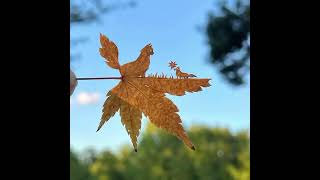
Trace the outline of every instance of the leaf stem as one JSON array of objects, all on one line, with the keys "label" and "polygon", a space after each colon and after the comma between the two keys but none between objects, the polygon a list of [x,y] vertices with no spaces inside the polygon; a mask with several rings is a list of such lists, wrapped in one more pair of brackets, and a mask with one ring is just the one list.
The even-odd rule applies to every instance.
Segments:
[{"label": "leaf stem", "polygon": [[120,79],[121,81],[122,77],[93,77],[91,78],[76,78],[76,80],[97,80],[112,79]]}]

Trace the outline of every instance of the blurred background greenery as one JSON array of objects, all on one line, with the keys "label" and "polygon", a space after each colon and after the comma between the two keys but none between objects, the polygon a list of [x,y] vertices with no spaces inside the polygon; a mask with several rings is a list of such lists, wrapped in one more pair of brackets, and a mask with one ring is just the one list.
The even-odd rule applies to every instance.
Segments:
[{"label": "blurred background greenery", "polygon": [[182,143],[178,143],[176,137],[168,134],[150,124],[142,135],[142,139],[139,145],[139,149],[137,153],[133,151],[131,145],[124,146],[118,152],[114,153],[108,150],[102,152],[96,153],[93,149],[89,149],[81,154],[76,154],[70,151],[70,165],[71,171],[70,178],[74,180],[107,180],[111,179],[128,180],[139,180],[143,179],[152,180],[168,180],[175,179],[192,180],[196,179],[209,180],[246,180],[250,179],[249,135],[247,131],[238,132],[234,134],[227,129],[223,128],[212,128],[201,126],[192,126],[188,131],[189,136],[197,147],[195,152],[190,150]]},{"label": "blurred background greenery", "polygon": [[[100,180],[121,179],[139,180],[144,179],[151,180],[188,179],[217,180],[250,180],[250,137],[247,129],[233,133],[229,129],[210,126],[198,125],[193,125],[187,129],[189,135],[196,147],[196,151],[191,151],[180,142],[173,136],[156,128],[152,124],[148,124],[146,130],[142,133],[137,154],[132,149],[131,144],[125,145],[115,152],[107,149],[99,152],[94,149],[88,149],[84,152],[76,152],[70,149],[70,168],[71,172],[70,177],[71,180]],[[225,81],[225,83],[235,87],[246,85],[248,75],[250,70],[250,2],[243,0],[235,0],[230,6],[230,1],[219,1],[216,12],[209,12],[209,16],[203,32],[198,32],[207,37],[210,54],[209,60],[213,66]],[[99,17],[110,12],[134,7],[139,4],[139,1],[130,1],[111,3],[104,1],[97,0],[85,1],[77,0],[79,1],[71,1],[70,18],[71,28],[77,28],[77,26],[88,26],[92,23],[99,22]],[[71,39],[71,46],[77,46],[82,43],[86,43],[86,37],[79,37],[76,39]],[[79,54],[73,53],[71,47],[71,60],[77,59]]]}]

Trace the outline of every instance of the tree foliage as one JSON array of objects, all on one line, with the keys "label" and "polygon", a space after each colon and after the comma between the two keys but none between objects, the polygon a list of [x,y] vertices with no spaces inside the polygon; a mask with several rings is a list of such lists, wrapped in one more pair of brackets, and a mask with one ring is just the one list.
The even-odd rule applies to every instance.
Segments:
[{"label": "tree foliage", "polygon": [[70,179],[74,180],[86,179],[93,180],[105,180],[109,179],[126,180],[139,180],[143,179],[156,180],[167,180],[174,179],[195,180],[199,179],[204,180],[250,180],[250,175],[249,142],[248,133],[245,131],[234,134],[227,129],[219,128],[211,128],[199,126],[194,126],[189,129],[188,133],[198,147],[196,151],[192,151],[187,149],[175,138],[160,130],[151,124],[149,124],[146,130],[143,134],[140,144],[141,148],[137,153],[132,150],[129,145],[123,147],[115,153],[107,150],[100,153],[96,154],[94,158],[91,156],[91,161],[77,160],[77,163],[71,163],[71,176],[77,174]]},{"label": "tree foliage", "polygon": [[70,24],[72,25],[89,23],[93,22],[98,21],[102,14],[110,12],[113,10],[120,8],[127,7],[131,7],[135,6],[135,2],[134,1],[130,1],[123,3],[121,3],[113,4],[108,1],[96,0],[77,0],[73,1],[70,1]]},{"label": "tree foliage", "polygon": [[226,80],[233,85],[241,85],[245,83],[245,77],[250,69],[250,4],[245,0],[238,0],[236,5],[233,9],[224,4],[220,7],[222,14],[215,16],[211,14],[210,15],[207,23],[206,32],[210,49],[210,59],[213,64],[217,67],[219,71]]},{"label": "tree foliage", "polygon": [[70,180],[88,180],[93,179],[93,177],[88,168],[88,164],[81,160],[77,154],[71,151],[70,152]]},{"label": "tree foliage", "polygon": [[[100,22],[100,18],[104,15],[109,13],[115,10],[129,7],[133,7],[136,5],[135,1],[128,0],[128,1],[123,2],[111,3],[110,1],[94,0],[72,0],[74,1],[70,1],[70,25],[71,29],[73,28],[77,28],[77,26],[82,25],[80,26],[85,25],[87,26],[95,22]],[[73,48],[79,44],[83,43],[87,41],[87,37],[78,37],[76,38],[72,37],[70,41],[71,43],[71,52]],[[71,56],[70,60],[75,59],[75,58],[80,56],[81,54],[72,52]]]}]

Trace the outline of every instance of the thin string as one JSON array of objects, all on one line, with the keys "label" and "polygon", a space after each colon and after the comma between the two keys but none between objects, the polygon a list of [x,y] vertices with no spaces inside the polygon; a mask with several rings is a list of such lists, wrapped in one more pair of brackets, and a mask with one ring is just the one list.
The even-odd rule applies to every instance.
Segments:
[{"label": "thin string", "polygon": [[120,79],[120,80],[123,78],[119,77],[94,77],[92,78],[76,78],[76,80],[97,80],[112,79]]}]

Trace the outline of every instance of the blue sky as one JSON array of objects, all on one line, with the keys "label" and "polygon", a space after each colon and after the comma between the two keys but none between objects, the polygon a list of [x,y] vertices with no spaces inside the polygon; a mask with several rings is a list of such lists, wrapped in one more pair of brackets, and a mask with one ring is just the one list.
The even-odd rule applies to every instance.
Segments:
[{"label": "blue sky", "polygon": [[[180,67],[182,71],[193,73],[202,78],[211,78],[211,86],[198,93],[188,93],[184,96],[180,97],[168,96],[179,108],[184,127],[188,127],[193,124],[201,124],[212,126],[227,127],[234,131],[249,128],[250,120],[250,84],[239,88],[233,88],[224,81],[213,66],[207,62],[209,51],[206,41],[205,33],[197,30],[198,26],[204,26],[207,19],[208,12],[214,9],[214,1],[198,1],[194,0],[186,1],[179,0],[173,1],[165,0],[159,1],[151,0],[137,1],[137,7],[119,10],[103,16],[102,23],[97,23],[86,26],[71,27],[71,38],[84,37],[88,38],[87,42],[75,47],[73,52],[81,52],[81,58],[71,63],[71,68],[75,73],[77,77],[88,77],[119,76],[119,72],[107,66],[100,55],[98,50],[100,46],[99,37],[100,32],[104,34],[117,44],[119,51],[119,57],[120,65],[136,59],[145,44],[152,43],[154,50],[154,54],[151,59],[151,64],[147,73],[157,73],[174,74],[167,65],[170,60],[175,60]],[[107,149],[115,150],[125,144],[131,144],[130,139],[121,123],[118,113],[106,123],[98,133],[95,132],[99,122],[106,93],[120,81],[117,80],[102,80],[98,81],[80,81],[71,99],[71,108],[70,119],[71,123],[70,136],[71,147],[78,152],[90,147],[98,150]],[[142,134],[147,120],[143,118]]]}]

